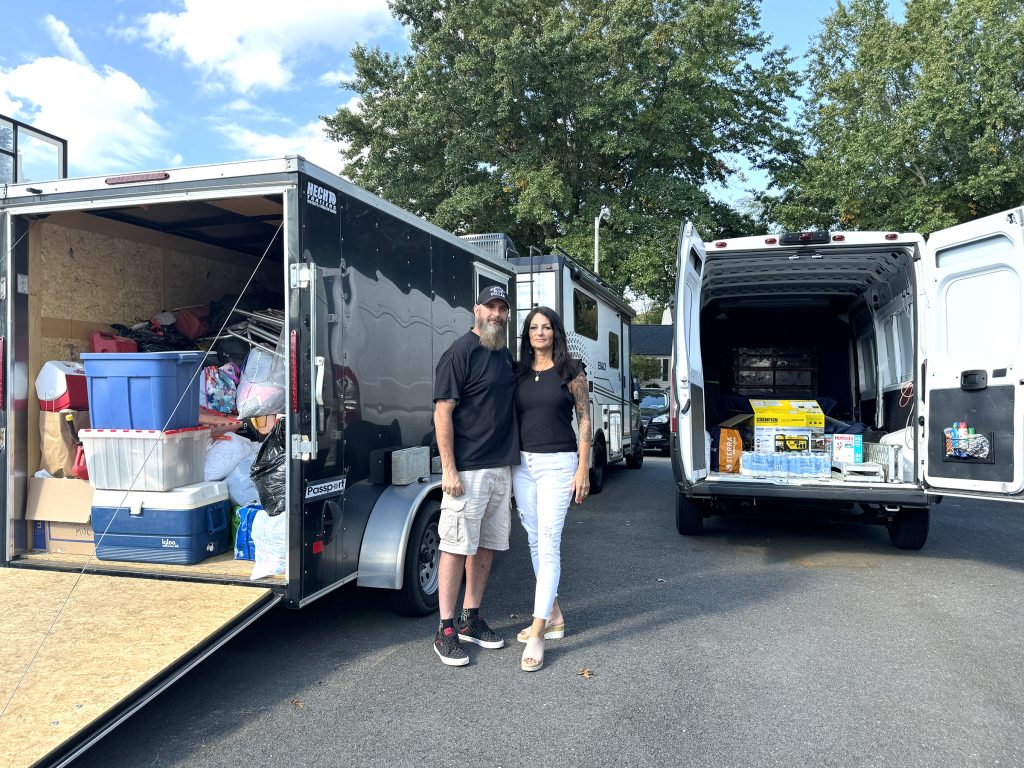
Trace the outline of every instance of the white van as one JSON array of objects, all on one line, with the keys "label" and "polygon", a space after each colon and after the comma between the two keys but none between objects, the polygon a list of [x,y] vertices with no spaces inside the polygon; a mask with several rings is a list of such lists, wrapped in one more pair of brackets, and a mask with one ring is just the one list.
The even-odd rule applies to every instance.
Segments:
[{"label": "white van", "polygon": [[[727,239],[705,244],[689,222],[681,226],[677,254],[671,422],[673,467],[677,486],[676,523],[681,535],[699,534],[705,517],[779,503],[787,508],[807,506],[818,514],[837,513],[886,526],[895,547],[920,550],[928,536],[929,506],[947,495],[1019,500],[1024,486],[1024,431],[1015,428],[1022,422],[1024,375],[1024,252],[1023,209],[1018,208],[924,236],[911,232],[806,232]],[[834,462],[822,477],[766,472],[758,462],[743,462],[741,472],[723,472],[714,458],[721,426],[742,423],[750,398],[815,399],[825,413],[825,432],[860,434],[865,460],[860,466]]]}]

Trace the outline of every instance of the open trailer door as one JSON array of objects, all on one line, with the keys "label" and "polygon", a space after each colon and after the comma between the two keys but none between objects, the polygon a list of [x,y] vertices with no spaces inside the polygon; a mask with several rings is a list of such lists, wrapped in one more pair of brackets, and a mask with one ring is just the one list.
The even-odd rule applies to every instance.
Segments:
[{"label": "open trailer door", "polygon": [[1024,486],[1024,411],[1024,209],[1018,208],[934,233],[927,241],[923,270],[929,295],[928,342],[924,376],[925,396],[924,436],[926,447],[925,479],[928,485],[952,495],[1006,499],[1020,494]]},{"label": "open trailer door", "polygon": [[280,597],[267,588],[11,568],[0,568],[0,609],[3,615],[0,654],[0,767],[63,766],[175,681],[277,602]]},{"label": "open trailer door", "polygon": [[705,451],[704,384],[700,342],[700,309],[702,276],[706,255],[704,244],[690,221],[682,225],[678,239],[673,347],[672,393],[673,399],[672,430],[677,436],[678,455],[674,458],[682,475],[691,484],[706,477],[708,473]]}]

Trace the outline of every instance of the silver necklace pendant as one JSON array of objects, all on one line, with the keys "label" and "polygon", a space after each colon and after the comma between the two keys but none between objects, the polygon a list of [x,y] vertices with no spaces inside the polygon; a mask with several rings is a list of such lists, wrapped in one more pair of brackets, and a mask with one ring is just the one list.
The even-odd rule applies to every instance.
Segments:
[{"label": "silver necklace pendant", "polygon": [[539,373],[541,372],[537,371],[539,372],[535,372],[535,376],[534,378],[535,382],[539,381]]}]

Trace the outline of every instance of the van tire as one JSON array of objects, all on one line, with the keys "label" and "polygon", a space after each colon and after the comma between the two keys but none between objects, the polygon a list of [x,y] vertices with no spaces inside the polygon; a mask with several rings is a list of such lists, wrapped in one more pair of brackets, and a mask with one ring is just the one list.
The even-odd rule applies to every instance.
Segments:
[{"label": "van tire", "polygon": [[407,616],[424,616],[438,611],[438,568],[440,539],[438,528],[440,513],[440,503],[436,500],[428,500],[419,510],[413,523],[407,543],[403,567],[403,587],[391,593],[391,604],[398,613]]},{"label": "van tire", "polygon": [[638,440],[633,446],[632,452],[626,456],[626,466],[630,469],[639,469],[642,467],[644,459],[644,448],[642,440]]},{"label": "van tire", "polygon": [[703,531],[704,511],[704,505],[699,501],[689,498],[681,492],[676,493],[676,525],[678,533],[682,535],[698,535]]},{"label": "van tire", "polygon": [[893,521],[887,525],[891,543],[898,548],[908,550],[920,550],[926,542],[929,530],[930,512],[928,508],[904,508],[898,513]]},{"label": "van tire", "polygon": [[603,437],[599,437],[594,444],[593,464],[589,471],[590,489],[590,495],[600,494],[603,490],[607,469],[607,456]]}]

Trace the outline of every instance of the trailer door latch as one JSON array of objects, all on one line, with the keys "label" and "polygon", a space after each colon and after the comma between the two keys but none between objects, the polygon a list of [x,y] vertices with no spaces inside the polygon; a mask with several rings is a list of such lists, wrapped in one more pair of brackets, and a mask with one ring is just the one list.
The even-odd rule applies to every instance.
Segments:
[{"label": "trailer door latch", "polygon": [[312,277],[313,266],[306,264],[290,264],[290,285],[291,289],[305,289],[309,287]]},{"label": "trailer door latch", "polygon": [[313,444],[309,437],[305,435],[292,435],[292,458],[305,461],[310,460],[312,456]]}]

